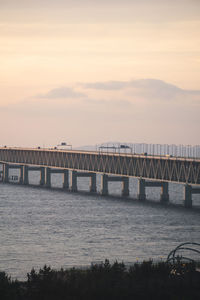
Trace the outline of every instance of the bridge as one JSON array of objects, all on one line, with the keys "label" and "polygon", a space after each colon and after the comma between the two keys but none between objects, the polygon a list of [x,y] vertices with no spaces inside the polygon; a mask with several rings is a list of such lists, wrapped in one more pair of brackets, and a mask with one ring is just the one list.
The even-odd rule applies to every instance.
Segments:
[{"label": "bridge", "polygon": [[74,192],[78,191],[77,182],[78,177],[90,177],[90,192],[96,193],[96,174],[101,173],[101,195],[108,195],[108,183],[111,181],[118,181],[122,183],[122,196],[129,196],[129,178],[132,177],[138,178],[138,200],[146,200],[146,187],[161,187],[160,201],[166,203],[169,201],[168,182],[184,184],[184,207],[192,207],[192,195],[200,193],[200,158],[192,158],[174,157],[170,155],[163,156],[142,154],[122,153],[91,151],[65,150],[32,148],[16,148],[0,147],[0,163],[2,166],[2,182],[9,182],[9,169],[17,167],[20,171],[20,178],[19,183],[25,185],[29,184],[29,171],[36,170],[40,170],[40,186],[51,187],[51,173],[63,173],[63,188]]}]

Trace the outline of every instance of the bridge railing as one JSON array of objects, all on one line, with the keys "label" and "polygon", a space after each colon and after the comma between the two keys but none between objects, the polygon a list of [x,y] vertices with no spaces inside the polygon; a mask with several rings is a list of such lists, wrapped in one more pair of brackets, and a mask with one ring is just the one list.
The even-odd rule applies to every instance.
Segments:
[{"label": "bridge railing", "polygon": [[100,144],[96,145],[96,150],[105,152],[126,153],[144,154],[150,155],[165,156],[167,155],[176,157],[191,158],[200,158],[200,145],[187,145],[165,144],[158,144],[138,143],[107,143],[103,144]]}]

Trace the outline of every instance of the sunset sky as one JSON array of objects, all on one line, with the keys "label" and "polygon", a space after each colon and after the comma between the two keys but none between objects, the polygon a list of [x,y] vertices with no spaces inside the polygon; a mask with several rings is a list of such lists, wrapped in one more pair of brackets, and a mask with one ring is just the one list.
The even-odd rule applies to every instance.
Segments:
[{"label": "sunset sky", "polygon": [[0,125],[1,145],[20,146],[53,146],[63,141],[71,143],[75,146],[87,145],[111,141],[180,144],[200,144],[200,0],[194,0],[0,0]]}]

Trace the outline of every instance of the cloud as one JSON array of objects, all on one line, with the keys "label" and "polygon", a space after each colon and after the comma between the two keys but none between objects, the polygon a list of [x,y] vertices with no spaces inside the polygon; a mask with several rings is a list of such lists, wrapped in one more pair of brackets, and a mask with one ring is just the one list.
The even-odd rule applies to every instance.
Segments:
[{"label": "cloud", "polygon": [[118,81],[110,81],[106,82],[102,82],[88,83],[87,83],[83,85],[83,86],[88,89],[105,90],[119,90],[125,88],[127,86],[128,82]]},{"label": "cloud", "polygon": [[[113,81],[90,83],[86,83],[84,84],[78,83],[72,87],[63,87],[52,89],[47,92],[25,100],[11,106],[9,105],[4,108],[4,110],[10,110],[20,114],[28,114],[32,116],[60,116],[68,114],[72,115],[76,115],[78,111],[84,114],[93,114],[95,117],[99,114],[104,117],[108,114],[113,116],[123,114],[127,116],[135,114],[144,115],[142,114],[148,115],[152,110],[156,115],[164,111],[177,107],[178,112],[190,109],[199,111],[200,105],[200,90],[184,90],[172,84],[156,79],[136,79],[138,80],[124,81]],[[45,99],[45,101],[40,100]]]},{"label": "cloud", "polygon": [[138,96],[143,97],[146,99],[152,99],[169,100],[174,99],[180,96],[196,96],[200,97],[200,90],[185,90],[178,87],[172,84],[164,82],[164,81],[156,79],[137,79],[139,80],[125,81],[111,81],[103,82],[87,83],[83,85],[84,88],[89,89],[107,91],[112,91],[121,90],[125,92],[127,90],[133,94],[131,95],[138,97]]},{"label": "cloud", "polygon": [[[14,125],[6,127],[7,132],[6,136],[13,135],[13,126],[22,138],[31,141],[32,137],[37,136],[36,140],[37,144],[42,143],[44,137],[49,136],[49,144],[57,140],[59,135],[66,137],[73,143],[86,143],[86,137],[89,142],[91,135],[96,143],[99,140],[115,140],[140,141],[155,141],[155,143],[168,143],[188,143],[199,144],[198,132],[200,124],[199,114],[200,108],[200,91],[186,90],[160,80],[150,79],[140,79],[129,81],[116,81],[84,84],[84,86],[79,83],[70,87],[53,89],[43,95],[44,101],[40,98],[36,99],[28,99],[5,107],[1,107],[0,118],[2,129],[8,118]],[[72,100],[66,101],[66,97],[72,97]],[[84,98],[79,98],[80,94],[88,97]],[[78,98],[73,102],[73,96]],[[165,100],[170,98],[170,102]]]},{"label": "cloud", "polygon": [[147,89],[151,88],[156,89],[168,89],[178,92],[176,91],[181,91],[183,90],[179,88],[174,85],[167,83],[161,80],[155,79],[137,79],[139,80],[125,81],[112,81],[102,82],[88,83],[84,84],[84,87],[87,88],[103,90],[116,90],[123,89],[129,87],[141,89]]},{"label": "cloud", "polygon": [[45,94],[36,95],[38,96],[35,98],[39,98],[56,99],[72,98],[76,98],[87,97],[85,94],[78,92],[74,91],[74,89],[73,88],[65,87],[59,87],[61,88],[56,88],[51,90]]}]

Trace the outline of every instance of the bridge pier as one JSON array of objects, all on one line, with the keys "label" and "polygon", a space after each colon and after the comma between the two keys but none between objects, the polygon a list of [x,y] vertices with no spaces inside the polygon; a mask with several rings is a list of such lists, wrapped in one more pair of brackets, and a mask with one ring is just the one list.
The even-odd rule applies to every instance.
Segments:
[{"label": "bridge pier", "polygon": [[138,181],[138,200],[146,200],[145,185],[145,180],[140,178]]},{"label": "bridge pier", "polygon": [[122,183],[122,196],[126,197],[129,196],[129,178],[127,177],[121,177],[123,178]]},{"label": "bridge pier", "polygon": [[69,188],[69,171],[67,170],[63,170],[63,189],[64,189],[68,190]]},{"label": "bridge pier", "polygon": [[138,182],[138,200],[144,200],[146,199],[146,195],[145,191],[146,187],[161,187],[161,191],[160,200],[162,203],[167,203],[169,200],[168,186],[168,182],[150,181],[146,181],[145,179],[141,179],[141,177]]},{"label": "bridge pier", "polygon": [[9,164],[5,163],[7,164],[3,164],[3,182],[7,183],[8,181],[9,183]]},{"label": "bridge pier", "polygon": [[19,182],[19,184],[22,184],[23,182],[24,172],[23,165],[17,165],[5,163],[3,165],[3,170],[2,174],[3,176],[2,181],[6,183],[10,182],[9,181],[9,169],[20,169]]},{"label": "bridge pier", "polygon": [[192,206],[192,194],[200,194],[200,188],[193,187],[190,185],[186,184],[184,187],[184,206],[187,208],[191,208]]},{"label": "bridge pier", "polygon": [[51,174],[59,174],[59,173],[63,174],[63,187],[64,189],[68,189],[69,187],[69,171],[65,169],[52,169],[48,167],[46,167],[45,169],[44,167],[44,172],[41,172],[41,182],[44,182],[44,185],[48,188],[52,187],[51,186]]},{"label": "bridge pier", "polygon": [[43,186],[45,185],[45,168],[44,167],[40,167],[40,185]]},{"label": "bridge pier", "polygon": [[102,196],[108,195],[108,175],[104,174],[101,176],[101,195],[104,195]]},{"label": "bridge pier", "polygon": [[96,193],[97,192],[96,183],[96,173],[92,173],[92,174],[90,178],[90,192],[92,193]]},{"label": "bridge pier", "polygon": [[23,172],[22,170],[23,174],[22,180],[23,181],[19,182],[25,185],[28,185],[29,183],[29,171],[40,171],[40,184],[42,187],[45,183],[45,168],[43,167],[36,167],[25,165],[23,167]]},{"label": "bridge pier", "polygon": [[164,203],[169,202],[169,197],[168,186],[168,182],[162,182],[161,189],[160,201]]},{"label": "bridge pier", "polygon": [[128,177],[120,176],[109,176],[105,174],[104,173],[101,177],[101,195],[108,195],[108,183],[111,182],[122,182],[122,196],[127,197],[125,196],[129,196],[129,179]]},{"label": "bridge pier", "polygon": [[51,186],[51,169],[48,167],[46,167],[45,170],[45,187],[50,188]]},{"label": "bridge pier", "polygon": [[75,192],[77,192],[77,171],[72,171],[71,174],[71,184],[70,191]]},{"label": "bridge pier", "polygon": [[28,185],[29,184],[28,171],[28,166],[26,165],[24,165],[23,170],[23,183],[24,185]]},{"label": "bridge pier", "polygon": [[74,170],[71,173],[71,185],[70,190],[73,192],[77,192],[78,188],[77,190],[77,178],[80,177],[90,177],[90,192],[92,193],[96,193],[96,173],[88,172],[78,172]]},{"label": "bridge pier", "polygon": [[19,184],[23,184],[24,176],[24,166],[23,165],[19,167],[20,169],[20,175],[19,180]]}]

